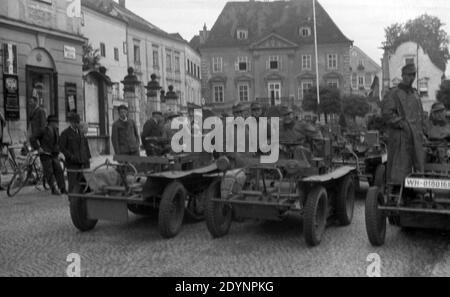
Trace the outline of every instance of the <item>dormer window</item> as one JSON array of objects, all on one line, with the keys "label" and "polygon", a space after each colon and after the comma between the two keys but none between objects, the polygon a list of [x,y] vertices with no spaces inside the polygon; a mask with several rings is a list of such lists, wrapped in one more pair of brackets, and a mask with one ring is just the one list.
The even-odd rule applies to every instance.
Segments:
[{"label": "dormer window", "polygon": [[238,30],[237,31],[237,39],[240,40],[247,40],[248,38],[248,30],[240,29]]},{"label": "dormer window", "polygon": [[300,27],[299,32],[299,36],[302,37],[307,37],[311,36],[311,28],[309,27]]}]

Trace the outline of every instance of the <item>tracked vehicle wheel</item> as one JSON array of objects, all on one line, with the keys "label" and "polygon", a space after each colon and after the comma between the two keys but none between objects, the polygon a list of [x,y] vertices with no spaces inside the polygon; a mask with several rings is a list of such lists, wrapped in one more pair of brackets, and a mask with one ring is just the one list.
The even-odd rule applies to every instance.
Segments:
[{"label": "tracked vehicle wheel", "polygon": [[[87,213],[87,207],[86,200],[80,198],[74,197],[69,198],[70,202],[70,213],[72,221],[75,227],[82,232],[90,231],[95,228],[96,224],[97,224],[98,220],[93,220],[88,218]],[[75,185],[73,189],[73,193],[79,194],[83,193],[82,187],[79,185]]]}]

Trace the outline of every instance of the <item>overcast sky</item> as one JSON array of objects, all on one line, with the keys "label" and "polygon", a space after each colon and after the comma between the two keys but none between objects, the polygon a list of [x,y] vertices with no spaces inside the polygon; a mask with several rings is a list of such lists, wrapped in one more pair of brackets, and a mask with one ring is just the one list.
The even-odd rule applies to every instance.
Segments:
[{"label": "overcast sky", "polygon": [[[379,64],[383,52],[379,48],[384,38],[384,28],[395,22],[404,22],[425,13],[439,17],[446,24],[445,29],[450,35],[450,0],[318,0],[327,11],[340,29],[349,38]],[[178,32],[188,41],[202,29],[204,22],[210,30],[228,0],[125,0],[128,8],[160,28],[170,33]],[[447,74],[450,74],[450,69],[447,69]]]}]

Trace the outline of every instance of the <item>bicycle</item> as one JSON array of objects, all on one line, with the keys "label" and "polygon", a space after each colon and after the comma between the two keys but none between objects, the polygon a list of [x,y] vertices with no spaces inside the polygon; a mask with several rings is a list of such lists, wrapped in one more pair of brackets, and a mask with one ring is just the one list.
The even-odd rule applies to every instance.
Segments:
[{"label": "bicycle", "polygon": [[13,197],[19,193],[25,186],[30,185],[34,185],[38,190],[42,190],[38,187],[42,184],[45,190],[49,190],[49,186],[45,180],[43,170],[37,151],[33,151],[25,145],[21,151],[25,158],[23,163],[19,162],[18,161],[13,150],[15,148],[9,148],[9,153],[15,165],[15,168],[13,176],[7,187],[7,194],[9,197]]}]

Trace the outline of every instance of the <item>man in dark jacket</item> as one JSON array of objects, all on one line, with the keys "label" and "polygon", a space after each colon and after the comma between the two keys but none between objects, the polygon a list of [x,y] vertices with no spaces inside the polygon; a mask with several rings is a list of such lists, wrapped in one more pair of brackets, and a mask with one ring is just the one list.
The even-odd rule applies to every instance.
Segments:
[{"label": "man in dark jacket", "polygon": [[62,132],[60,139],[60,148],[65,157],[68,178],[69,189],[69,193],[72,193],[76,184],[83,178],[83,174],[80,172],[70,172],[89,168],[89,165],[91,157],[90,150],[88,146],[86,138],[80,128],[80,116],[74,112],[68,115],[68,119],[70,126]]},{"label": "man in dark jacket", "polygon": [[139,135],[137,127],[135,122],[128,118],[128,107],[124,105],[119,107],[119,114],[120,118],[113,124],[112,129],[112,142],[114,150],[116,155],[121,155],[140,156],[140,146]]},{"label": "man in dark jacket", "polygon": [[164,131],[164,120],[161,112],[157,111],[152,113],[152,118],[147,121],[144,125],[142,134],[141,139],[143,145],[146,151],[146,155],[149,156],[157,155],[156,148],[154,147],[158,141],[163,137]]},{"label": "man in dark jacket", "polygon": [[387,175],[387,181],[389,184],[402,185],[406,177],[414,170],[421,172],[424,171],[425,156],[423,146],[424,137],[426,128],[423,109],[421,101],[416,89],[412,88],[413,83],[416,78],[416,69],[414,64],[409,64],[402,68],[402,82],[396,87],[391,90],[385,97],[382,103],[382,116],[388,128],[388,152]]},{"label": "man in dark jacket", "polygon": [[30,112],[29,119],[29,126],[30,140],[32,136],[33,137],[36,138],[36,135],[41,132],[41,130],[45,128],[46,126],[46,111],[39,106],[38,98],[34,96],[30,98],[29,103]]},{"label": "man in dark jacket", "polygon": [[62,170],[59,159],[59,142],[58,119],[56,116],[49,116],[47,120],[48,123],[46,127],[42,129],[30,138],[32,147],[37,150],[39,153],[44,172],[44,176],[54,195],[59,195],[67,193],[65,183],[63,170]]}]

